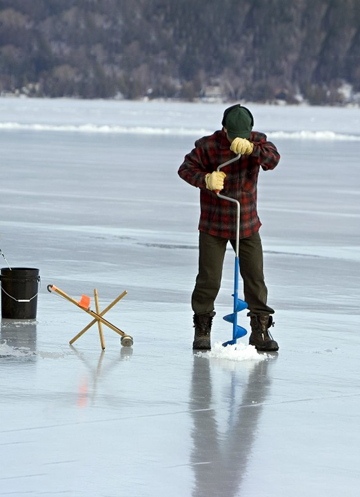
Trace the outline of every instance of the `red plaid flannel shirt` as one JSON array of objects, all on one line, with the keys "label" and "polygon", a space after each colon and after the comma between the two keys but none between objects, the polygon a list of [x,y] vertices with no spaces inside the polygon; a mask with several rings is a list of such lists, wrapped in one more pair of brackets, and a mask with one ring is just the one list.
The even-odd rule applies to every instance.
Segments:
[{"label": "red plaid flannel shirt", "polygon": [[[236,204],[218,198],[215,193],[206,189],[205,180],[205,175],[216,170],[219,165],[236,156],[230,149],[230,144],[225,133],[217,130],[213,135],[204,137],[195,142],[195,148],[187,155],[178,172],[181,178],[193,186],[200,188],[200,196],[201,212],[199,226],[199,230],[221,238],[236,239]],[[240,203],[241,209],[240,232],[240,239],[249,237],[258,231],[261,225],[257,212],[257,183],[260,166],[266,171],[275,168],[279,161],[280,156],[274,144],[268,141],[266,135],[255,131],[251,133],[250,141],[254,144],[253,152],[248,157],[244,155],[237,161],[221,169],[226,175],[224,187],[220,194],[237,199]]]}]

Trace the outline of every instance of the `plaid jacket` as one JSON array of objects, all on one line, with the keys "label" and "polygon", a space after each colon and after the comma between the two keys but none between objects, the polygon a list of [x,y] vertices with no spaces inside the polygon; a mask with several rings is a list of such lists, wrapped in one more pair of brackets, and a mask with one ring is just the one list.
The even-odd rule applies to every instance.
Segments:
[{"label": "plaid jacket", "polygon": [[[217,130],[213,135],[204,137],[195,142],[195,148],[186,156],[178,172],[181,178],[193,186],[200,188],[200,196],[201,212],[199,226],[199,230],[221,238],[236,239],[236,204],[218,198],[215,193],[206,189],[205,180],[205,175],[210,172],[215,171],[219,165],[236,156],[230,149],[230,144],[225,133]],[[226,175],[224,187],[220,194],[234,198],[240,201],[241,210],[240,231],[240,239],[249,237],[258,231],[261,225],[257,212],[257,183],[260,166],[266,171],[275,168],[279,161],[280,156],[274,144],[267,141],[266,135],[255,131],[251,133],[250,141],[254,143],[253,153],[249,156],[243,156],[237,161],[221,169]]]}]

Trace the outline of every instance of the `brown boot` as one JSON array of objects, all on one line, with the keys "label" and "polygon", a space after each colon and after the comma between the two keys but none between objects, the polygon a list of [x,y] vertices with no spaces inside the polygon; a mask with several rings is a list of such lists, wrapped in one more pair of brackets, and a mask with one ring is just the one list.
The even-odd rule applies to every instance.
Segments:
[{"label": "brown boot", "polygon": [[269,332],[269,328],[274,325],[272,316],[268,315],[255,315],[251,317],[251,324],[252,332],[249,339],[249,344],[255,346],[257,350],[262,351],[277,351],[279,348],[278,344],[273,338]]},{"label": "brown boot", "polygon": [[193,320],[194,320],[195,333],[193,345],[193,350],[211,350],[211,345],[210,336],[213,317],[215,313],[209,314],[202,314],[200,315],[194,314]]}]

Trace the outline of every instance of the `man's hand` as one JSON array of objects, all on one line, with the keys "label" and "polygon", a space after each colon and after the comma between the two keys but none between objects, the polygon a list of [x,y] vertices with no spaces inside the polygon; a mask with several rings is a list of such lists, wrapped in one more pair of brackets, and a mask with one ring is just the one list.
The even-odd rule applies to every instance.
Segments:
[{"label": "man's hand", "polygon": [[226,176],[225,172],[219,171],[214,171],[214,172],[206,174],[205,178],[206,188],[212,191],[218,192],[222,190],[224,187],[224,179]]},{"label": "man's hand", "polygon": [[252,143],[246,139],[238,137],[232,141],[230,148],[230,150],[237,154],[245,155],[249,155],[252,153],[254,144]]}]

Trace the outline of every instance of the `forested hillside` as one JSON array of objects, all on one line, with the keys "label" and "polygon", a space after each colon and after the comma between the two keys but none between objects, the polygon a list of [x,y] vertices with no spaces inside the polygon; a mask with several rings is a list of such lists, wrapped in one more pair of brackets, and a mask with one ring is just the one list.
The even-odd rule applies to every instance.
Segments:
[{"label": "forested hillside", "polygon": [[[360,92],[360,0],[0,0],[0,94],[18,93],[33,96],[74,96],[86,98],[125,98],[158,97],[192,99],[201,97],[263,101],[278,99],[294,102],[301,95],[312,104],[337,103],[359,98]],[[345,94],[342,90],[345,82],[352,91]]]}]

